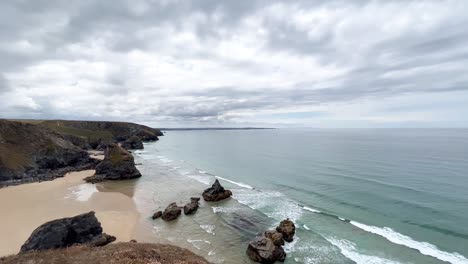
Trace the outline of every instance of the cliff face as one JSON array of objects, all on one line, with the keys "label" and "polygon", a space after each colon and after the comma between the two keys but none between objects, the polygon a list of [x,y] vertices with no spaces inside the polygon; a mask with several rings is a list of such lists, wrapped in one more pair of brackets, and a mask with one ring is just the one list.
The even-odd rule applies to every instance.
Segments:
[{"label": "cliff face", "polygon": [[100,144],[104,144],[106,145],[113,142],[119,142],[124,141],[133,136],[137,136],[144,141],[154,141],[158,140],[158,136],[163,136],[162,132],[158,129],[151,128],[143,125],[125,122],[115,122],[93,121],[80,121],[58,120],[47,120],[40,123],[40,125],[46,127],[59,133],[81,137],[87,139],[92,148],[96,148]]},{"label": "cliff face", "polygon": [[67,172],[79,168],[92,166],[93,162],[86,151],[74,145],[68,140],[56,133],[45,128],[34,125],[11,121],[0,120],[0,187],[8,185],[36,181],[48,180],[62,176]]}]

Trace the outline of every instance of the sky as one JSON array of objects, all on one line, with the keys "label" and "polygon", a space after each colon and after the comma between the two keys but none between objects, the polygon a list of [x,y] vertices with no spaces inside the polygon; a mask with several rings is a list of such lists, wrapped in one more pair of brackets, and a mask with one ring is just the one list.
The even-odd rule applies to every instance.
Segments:
[{"label": "sky", "polygon": [[243,1],[131,0],[95,1],[85,0],[6,0],[0,2],[0,118],[106,120],[130,121],[158,127],[228,127],[251,126],[274,127],[468,127],[468,1],[442,0],[410,1],[319,0],[295,1],[247,0]]}]

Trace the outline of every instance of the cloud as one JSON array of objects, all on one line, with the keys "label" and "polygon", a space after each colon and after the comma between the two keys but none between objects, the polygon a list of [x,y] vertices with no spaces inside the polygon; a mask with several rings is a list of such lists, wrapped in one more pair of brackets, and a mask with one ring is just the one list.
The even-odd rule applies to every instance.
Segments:
[{"label": "cloud", "polygon": [[[468,3],[456,0],[446,1],[261,1],[170,0],[66,1],[7,1],[0,3],[0,96],[2,117],[21,118],[60,118],[125,120],[161,126],[212,125],[234,126],[249,124],[297,126],[380,126],[411,123],[415,126],[432,126],[436,124],[447,126],[468,126],[467,115],[456,115],[444,121],[447,113],[465,113],[466,106],[458,102],[459,98],[468,99],[468,31],[465,26],[468,22]],[[425,104],[416,98],[424,98]]]}]

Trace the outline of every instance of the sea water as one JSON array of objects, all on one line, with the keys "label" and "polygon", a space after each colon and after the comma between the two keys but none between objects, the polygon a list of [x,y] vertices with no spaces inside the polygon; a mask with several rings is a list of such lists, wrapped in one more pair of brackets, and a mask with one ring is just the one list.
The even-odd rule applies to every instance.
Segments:
[{"label": "sea water", "polygon": [[[250,263],[245,254],[248,241],[261,231],[273,228],[283,219],[289,218],[296,222],[297,232],[294,242],[286,245],[287,263],[468,263],[468,130],[460,129],[275,129],[271,130],[201,131],[168,131],[159,142],[145,144],[145,149],[134,153],[143,177],[134,183],[132,195],[139,209],[144,215],[139,236],[146,241],[163,241],[184,246],[216,263]],[[191,196],[197,196],[216,179],[233,192],[233,199],[217,203],[202,203],[202,208],[193,216],[184,216],[172,223],[149,219],[151,213],[173,201],[183,204],[189,202]]]}]

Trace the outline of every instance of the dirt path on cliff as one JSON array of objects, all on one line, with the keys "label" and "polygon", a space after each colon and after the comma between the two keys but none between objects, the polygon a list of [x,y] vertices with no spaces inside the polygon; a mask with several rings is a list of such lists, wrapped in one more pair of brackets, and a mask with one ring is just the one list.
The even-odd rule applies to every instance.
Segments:
[{"label": "dirt path on cliff", "polygon": [[48,221],[60,218],[72,216],[91,211],[95,211],[97,217],[102,224],[104,232],[116,236],[118,241],[127,241],[132,240],[139,217],[134,201],[130,197],[118,192],[99,192],[95,185],[84,183],[83,179],[94,174],[94,169],[85,171],[68,173],[65,177],[51,181],[13,186],[0,189],[0,211],[2,216],[0,220],[0,256],[16,254],[24,242],[36,227]]}]

